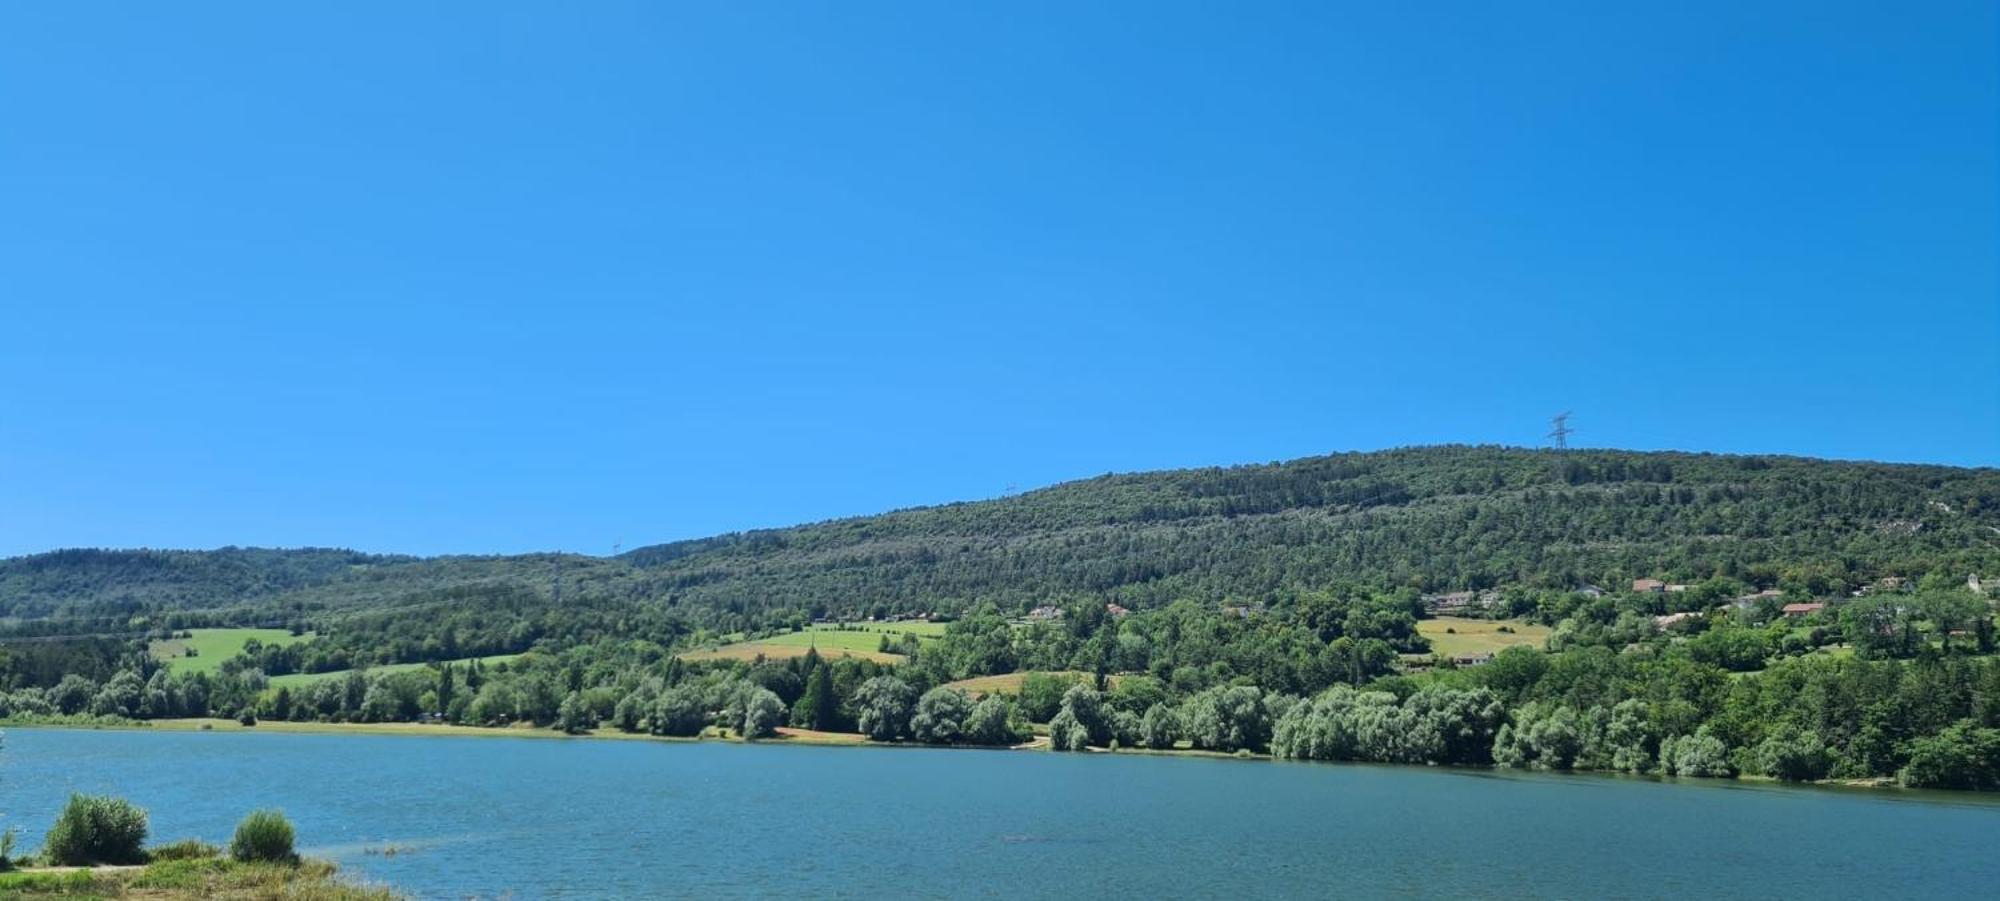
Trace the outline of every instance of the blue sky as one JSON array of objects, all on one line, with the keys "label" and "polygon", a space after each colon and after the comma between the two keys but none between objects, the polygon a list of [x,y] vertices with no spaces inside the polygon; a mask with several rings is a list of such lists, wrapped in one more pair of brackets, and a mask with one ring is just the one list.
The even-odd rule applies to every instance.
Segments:
[{"label": "blue sky", "polygon": [[1110,471],[1234,463],[1433,442],[1540,444],[1550,414],[1574,409],[1578,444],[2000,464],[2000,205],[1996,23],[1991,3],[1359,4],[591,4],[573,11],[546,5],[7,4],[0,18],[0,555],[71,546],[333,545],[402,552],[584,551],[975,497]]}]

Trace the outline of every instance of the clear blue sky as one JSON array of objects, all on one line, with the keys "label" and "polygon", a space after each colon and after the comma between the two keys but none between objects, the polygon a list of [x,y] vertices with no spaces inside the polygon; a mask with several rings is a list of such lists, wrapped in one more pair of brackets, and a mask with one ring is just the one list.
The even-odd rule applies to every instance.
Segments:
[{"label": "clear blue sky", "polygon": [[331,545],[404,552],[586,551],[987,495],[1094,474],[1440,442],[1540,444],[1550,414],[1573,408],[1579,444],[2000,464],[2000,64],[1991,2],[1813,3],[1517,4],[746,4],[330,4],[6,4],[0,23],[0,555],[71,546]]}]

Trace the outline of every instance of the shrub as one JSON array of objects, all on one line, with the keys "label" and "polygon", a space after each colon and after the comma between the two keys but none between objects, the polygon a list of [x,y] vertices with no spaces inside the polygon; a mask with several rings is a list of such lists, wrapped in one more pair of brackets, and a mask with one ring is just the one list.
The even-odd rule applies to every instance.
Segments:
[{"label": "shrub", "polygon": [[239,861],[258,861],[291,862],[296,860],[294,849],[295,829],[279,810],[259,810],[249,814],[237,826],[230,847],[231,857]]},{"label": "shrub", "polygon": [[109,797],[73,794],[45,838],[44,853],[50,863],[58,865],[136,864],[145,862],[144,843],[148,829],[147,812],[123,800]]}]

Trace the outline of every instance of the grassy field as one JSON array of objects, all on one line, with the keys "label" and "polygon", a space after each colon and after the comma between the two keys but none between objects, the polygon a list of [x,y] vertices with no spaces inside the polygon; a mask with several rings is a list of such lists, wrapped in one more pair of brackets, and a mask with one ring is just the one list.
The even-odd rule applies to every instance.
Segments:
[{"label": "grassy field", "polygon": [[892,623],[856,623],[843,628],[835,626],[812,626],[800,631],[781,633],[763,638],[685,652],[679,656],[690,661],[717,660],[753,660],[760,656],[774,661],[802,656],[815,647],[822,657],[851,656],[883,663],[896,663],[905,659],[900,655],[878,651],[883,637],[910,634],[925,640],[944,634],[945,623],[897,622]]},{"label": "grassy field", "polygon": [[[956,688],[974,695],[994,694],[1019,694],[1022,683],[1030,672],[1017,672],[1005,674],[976,677],[947,683],[948,687]],[[1092,678],[1092,674],[1080,671],[1060,671],[1045,673],[1087,682]],[[1108,685],[1115,686],[1121,677],[1114,674],[1107,677]]]},{"label": "grassy field", "polygon": [[[1553,629],[1516,620],[1489,620],[1452,617],[1418,620],[1417,627],[1420,634],[1429,639],[1434,652],[1445,656],[1491,653],[1510,647],[1521,646],[1542,649]],[[1510,628],[1511,632],[1498,632],[1501,627]]]},{"label": "grassy field", "polygon": [[[148,648],[151,655],[175,672],[215,673],[224,661],[239,654],[250,639],[254,638],[266,645],[286,645],[305,640],[312,636],[295,636],[285,629],[218,628],[190,630],[190,638],[153,641]],[[195,656],[187,656],[190,649],[196,652]]]},{"label": "grassy field", "polygon": [[[730,660],[753,661],[759,657],[771,660],[781,660],[804,656],[812,649],[805,643],[788,644],[765,641],[752,641],[735,643],[714,648],[689,651],[678,655],[684,660],[695,662],[714,660]],[[900,655],[876,652],[872,641],[868,650],[851,650],[835,647],[819,646],[818,650],[821,657],[850,656],[881,663],[899,663],[905,659]]]},{"label": "grassy field", "polygon": [[[298,673],[272,677],[270,681],[271,688],[286,687],[296,689],[315,682],[344,677],[350,670],[341,670],[316,673]],[[510,662],[519,658],[523,654],[506,654],[474,658],[465,658],[449,661],[455,665],[462,665],[476,659],[484,666],[490,667],[496,664]],[[424,663],[406,663],[376,666],[368,668],[369,673],[384,673],[422,668],[430,664]]]}]

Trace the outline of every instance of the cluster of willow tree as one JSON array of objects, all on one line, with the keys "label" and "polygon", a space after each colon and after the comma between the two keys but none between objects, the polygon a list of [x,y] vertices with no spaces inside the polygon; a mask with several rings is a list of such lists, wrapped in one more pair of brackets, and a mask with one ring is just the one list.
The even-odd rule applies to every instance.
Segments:
[{"label": "cluster of willow tree", "polygon": [[2000,790],[2000,662],[1992,658],[1942,658],[1917,661],[1805,658],[1739,679],[1681,656],[1630,659],[1599,648],[1544,655],[1524,648],[1503,652],[1492,665],[1426,676],[1388,678],[1361,689],[1339,684],[1307,698],[1245,684],[1219,686],[1140,709],[1121,701],[1140,692],[1100,692],[1079,683],[1066,691],[1049,729],[1053,748],[1132,747],[1267,752],[1279,758],[1608,771],[1689,776],[1759,775],[1789,781],[1894,777],[1909,786]]},{"label": "cluster of willow tree", "polygon": [[67,674],[52,685],[18,687],[0,692],[0,719],[39,721],[66,718],[150,719],[221,716],[230,717],[255,708],[268,688],[269,680],[256,670],[232,673],[174,673],[139,656],[131,668],[120,669],[101,681],[79,673]]}]

